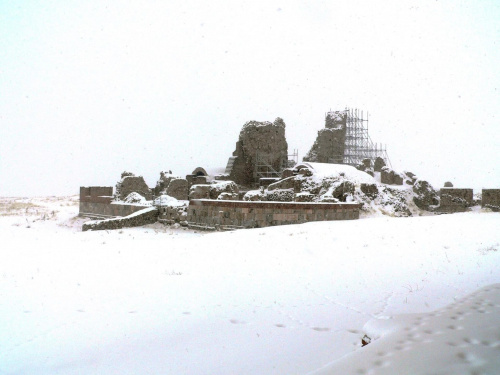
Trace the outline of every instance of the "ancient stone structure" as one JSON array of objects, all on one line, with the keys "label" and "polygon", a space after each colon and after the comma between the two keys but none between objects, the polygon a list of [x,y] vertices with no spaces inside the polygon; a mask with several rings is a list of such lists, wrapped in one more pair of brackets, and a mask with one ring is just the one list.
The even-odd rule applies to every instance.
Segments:
[{"label": "ancient stone structure", "polygon": [[201,184],[207,184],[209,180],[209,178],[208,174],[204,168],[198,167],[189,175],[186,175],[186,179],[188,183],[189,188],[194,185]]},{"label": "ancient stone structure", "polygon": [[185,179],[178,178],[176,179],[172,179],[169,183],[166,189],[166,194],[179,200],[187,200],[188,198],[188,181]]},{"label": "ancient stone structure", "polygon": [[372,199],[374,199],[379,194],[379,190],[378,189],[377,184],[373,183],[361,183],[360,186],[360,190],[367,196]]},{"label": "ancient stone structure", "polygon": [[159,208],[159,214],[158,221],[166,224],[170,224],[179,223],[187,226],[187,206],[167,206]]},{"label": "ancient stone structure", "polygon": [[360,203],[304,203],[235,201],[213,200],[192,200],[188,208],[188,225],[192,228],[212,230],[218,230],[241,228],[251,228],[303,223],[313,221],[338,220],[351,220],[359,218]]},{"label": "ancient stone structure", "polygon": [[154,191],[155,196],[159,196],[165,193],[166,190],[171,180],[175,179],[179,179],[182,177],[174,175],[171,171],[161,171],[160,173],[160,177],[155,186]]},{"label": "ancient stone structure", "polygon": [[493,210],[494,211],[500,211],[500,189],[482,189],[482,197],[481,204],[482,208],[489,208]]},{"label": "ancient stone structure", "polygon": [[173,175],[171,171],[161,171],[159,179],[154,190],[156,197],[166,194],[179,200],[188,200],[189,183],[187,180],[175,175]]},{"label": "ancient stone structure", "polygon": [[[197,199],[214,199],[234,200],[238,199],[239,195],[239,189],[234,181],[220,181],[210,184],[205,184],[193,185],[190,189],[189,198],[190,200]],[[225,195],[220,197],[223,193]]]},{"label": "ancient stone structure", "polygon": [[303,159],[304,161],[326,163],[343,163],[345,144],[347,111],[334,111],[332,112],[328,112],[325,118],[325,128],[320,130],[312,147]]},{"label": "ancient stone structure", "polygon": [[421,209],[429,210],[431,206],[438,206],[439,202],[438,194],[430,184],[430,183],[424,180],[417,180],[413,186],[412,189],[415,194],[413,198],[415,205]]},{"label": "ancient stone structure", "polygon": [[380,172],[382,168],[386,166],[386,164],[383,158],[377,156],[374,162],[374,171],[376,172]]},{"label": "ancient stone structure", "polygon": [[397,172],[386,166],[381,168],[381,183],[392,185],[403,185],[404,176],[401,174]]},{"label": "ancient stone structure", "polygon": [[248,186],[258,183],[261,177],[277,177],[287,162],[288,156],[288,146],[285,137],[285,123],[281,118],[277,118],[273,123],[269,122],[248,121],[243,127],[240,133],[233,156],[229,159],[225,174],[230,179],[241,185]]},{"label": "ancient stone structure", "polygon": [[145,182],[143,176],[136,176],[131,173],[127,172],[123,172],[121,179],[116,185],[115,197],[120,200],[124,201],[130,193],[135,192],[143,196],[147,200],[152,200],[152,195],[151,191]]},{"label": "ancient stone structure", "polygon": [[95,218],[107,218],[128,216],[129,215],[140,210],[144,209],[144,205],[124,204],[120,202],[114,202],[112,194],[114,188],[110,187],[80,187],[79,217],[80,216]]},{"label": "ancient stone structure", "polygon": [[141,226],[152,223],[156,222],[158,218],[158,209],[155,207],[144,207],[139,211],[131,214],[125,217],[115,218],[105,220],[93,221],[84,223],[82,227],[82,231],[93,230],[107,230],[118,229],[126,227],[130,227]]},{"label": "ancient stone structure", "polygon": [[446,188],[442,188],[439,193],[440,199],[440,204],[437,210],[441,212],[464,212],[468,207],[472,206],[473,202],[473,189]]},{"label": "ancient stone structure", "polygon": [[197,184],[199,185],[195,185],[190,188],[189,196],[189,200],[198,199],[210,199],[210,185],[206,184]]},{"label": "ancient stone structure", "polygon": [[453,186],[454,185],[450,182],[448,181],[444,183],[444,187],[447,188],[452,188]]}]

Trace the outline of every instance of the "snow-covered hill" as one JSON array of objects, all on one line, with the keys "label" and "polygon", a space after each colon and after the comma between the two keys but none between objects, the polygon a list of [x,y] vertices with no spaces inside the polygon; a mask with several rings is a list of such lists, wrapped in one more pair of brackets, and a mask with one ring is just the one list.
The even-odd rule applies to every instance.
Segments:
[{"label": "snow-covered hill", "polygon": [[[384,216],[350,221],[322,222],[221,233],[200,233],[159,224],[116,231],[79,232],[83,219],[77,218],[77,198],[2,199],[0,213],[1,254],[0,271],[0,374],[356,374],[494,373],[500,366],[500,287],[500,214],[478,210],[462,214],[399,218]],[[365,334],[372,339],[370,345],[360,347]]]}]

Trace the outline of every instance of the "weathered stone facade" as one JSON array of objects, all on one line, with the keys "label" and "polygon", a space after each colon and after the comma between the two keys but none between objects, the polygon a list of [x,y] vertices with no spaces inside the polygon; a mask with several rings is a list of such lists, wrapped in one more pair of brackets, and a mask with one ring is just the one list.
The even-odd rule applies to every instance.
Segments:
[{"label": "weathered stone facade", "polygon": [[382,168],[386,166],[386,164],[383,158],[379,157],[377,157],[374,162],[374,171],[376,172],[380,172]]},{"label": "weathered stone facade", "polygon": [[211,230],[241,228],[251,228],[303,223],[313,221],[340,220],[351,220],[359,218],[359,210],[361,205],[356,203],[309,203],[265,202],[231,201],[192,200],[188,208],[188,223],[190,227]]},{"label": "weathered stone facade", "polygon": [[135,176],[130,174],[124,175],[126,172],[122,175],[122,179],[117,183],[116,188],[116,197],[120,200],[124,201],[130,193],[135,192],[141,195],[147,200],[152,200],[152,194],[150,189],[145,182],[143,176]]},{"label": "weathered stone facade", "polygon": [[172,179],[165,190],[166,194],[179,200],[187,200],[188,198],[188,181],[185,179],[178,178],[176,179]]},{"label": "weathered stone facade", "polygon": [[171,171],[161,171],[160,173],[160,177],[158,180],[154,189],[155,196],[159,196],[163,194],[167,188],[169,184],[173,179],[178,179],[182,177],[174,175],[173,175]]},{"label": "weathered stone facade", "polygon": [[443,212],[464,212],[469,207],[473,204],[473,189],[446,188],[442,188],[439,193],[440,199],[440,203],[438,211]]},{"label": "weathered stone facade", "polygon": [[417,180],[413,186],[412,189],[415,194],[413,198],[415,205],[421,209],[425,210],[429,210],[431,206],[438,206],[439,202],[438,194],[437,193],[430,183],[424,180]]},{"label": "weathered stone facade", "polygon": [[325,128],[318,131],[318,135],[316,140],[312,147],[303,159],[304,161],[326,163],[343,163],[344,152],[345,147],[347,111],[334,111],[326,113],[325,124]]},{"label": "weathered stone facade", "polygon": [[229,175],[229,179],[234,181],[238,184],[248,186],[258,182],[258,178],[256,174],[257,157],[269,164],[275,171],[280,171],[287,161],[288,155],[288,147],[285,136],[285,123],[281,118],[277,118],[273,123],[269,122],[248,121],[243,127],[240,133],[238,142],[236,144],[236,149],[230,159],[226,173]]},{"label": "weathered stone facade", "polygon": [[187,225],[187,206],[166,206],[159,208],[159,212],[158,221],[163,223],[170,224],[179,223],[183,225]]},{"label": "weathered stone facade", "polygon": [[482,189],[482,197],[481,204],[482,208],[489,208],[495,211],[500,211],[500,189]]},{"label": "weathered stone facade", "polygon": [[204,168],[198,167],[190,174],[185,176],[188,183],[188,188],[189,188],[194,185],[201,184],[207,184],[209,180],[209,178],[208,174]]}]

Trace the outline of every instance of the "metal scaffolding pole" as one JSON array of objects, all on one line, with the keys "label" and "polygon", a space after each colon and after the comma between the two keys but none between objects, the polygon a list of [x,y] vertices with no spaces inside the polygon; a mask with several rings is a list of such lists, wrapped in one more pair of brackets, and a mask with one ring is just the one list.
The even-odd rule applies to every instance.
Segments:
[{"label": "metal scaffolding pole", "polygon": [[391,165],[385,146],[374,144],[369,135],[369,131],[368,122],[369,116],[367,111],[365,119],[364,112],[358,109],[346,108],[345,111],[346,117],[346,133],[344,153],[342,160],[343,163],[355,166],[361,163],[363,159],[368,158],[373,159],[380,157],[384,160],[387,165]]}]

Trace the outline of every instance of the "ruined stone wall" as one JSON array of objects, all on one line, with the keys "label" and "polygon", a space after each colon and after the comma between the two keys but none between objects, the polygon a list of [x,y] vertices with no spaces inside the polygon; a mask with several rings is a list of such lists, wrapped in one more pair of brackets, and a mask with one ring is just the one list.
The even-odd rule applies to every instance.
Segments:
[{"label": "ruined stone wall", "polygon": [[107,230],[118,229],[126,227],[133,227],[140,226],[156,222],[158,218],[158,209],[155,207],[149,207],[145,208],[143,206],[141,210],[125,217],[97,221],[93,221],[83,224],[82,231],[93,230]]},{"label": "ruined stone wall", "polygon": [[111,187],[80,187],[79,216],[100,218],[119,217],[126,216],[145,208],[144,206],[138,205],[123,204],[115,202],[112,202],[113,196],[112,198],[113,188]]},{"label": "ruined stone wall", "polygon": [[303,161],[326,163],[342,163],[345,149],[346,127],[347,113],[344,111],[336,111],[332,112],[328,112],[325,118],[325,128],[318,131],[318,135],[315,142],[307,154],[304,156]]},{"label": "ruined stone wall", "polygon": [[147,200],[151,200],[152,196],[151,191],[145,182],[143,176],[125,176],[117,185],[117,193],[120,200],[124,200],[131,192],[136,192],[142,196]]},{"label": "ruined stone wall", "polygon": [[467,208],[471,206],[473,201],[473,189],[446,188],[441,188],[439,193],[440,197],[440,203],[438,211],[445,212],[464,212]]},{"label": "ruined stone wall", "polygon": [[482,189],[482,199],[481,204],[482,208],[490,208],[496,211],[500,211],[500,189]]},{"label": "ruined stone wall", "polygon": [[255,174],[257,160],[256,159],[257,154],[264,159],[277,171],[281,170],[288,157],[288,147],[285,136],[285,123],[281,118],[277,118],[273,123],[252,121],[246,123],[241,130],[238,141],[236,145],[236,149],[233,153],[234,161],[229,172],[229,179],[234,181],[238,184],[248,186],[258,182],[257,176]]},{"label": "ruined stone wall", "polygon": [[113,192],[113,187],[93,186],[88,187],[80,187],[80,201],[97,201],[101,197],[103,198],[102,201],[108,201],[107,197],[108,198],[112,198]]},{"label": "ruined stone wall", "polygon": [[313,221],[340,220],[351,220],[359,218],[359,210],[361,205],[356,203],[310,203],[288,202],[259,202],[237,201],[192,200],[189,205],[187,219],[190,227],[197,228],[203,228],[211,230],[230,228],[250,228],[302,223]]},{"label": "ruined stone wall", "polygon": [[136,205],[124,204],[113,202],[106,203],[98,202],[84,202],[80,201],[79,208],[79,216],[95,218],[103,218],[120,217],[127,216],[131,214],[141,210],[146,207],[141,205]]}]

